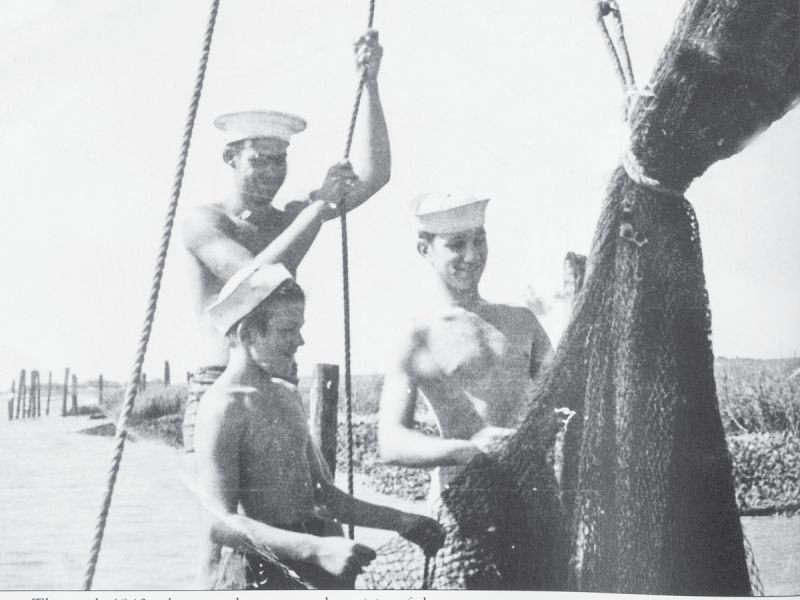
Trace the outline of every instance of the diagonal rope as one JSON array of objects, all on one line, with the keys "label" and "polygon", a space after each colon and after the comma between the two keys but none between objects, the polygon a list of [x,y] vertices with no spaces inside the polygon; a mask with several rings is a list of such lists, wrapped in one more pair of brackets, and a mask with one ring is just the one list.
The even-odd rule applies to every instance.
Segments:
[{"label": "diagonal rope", "polygon": [[[343,297],[344,319],[344,336],[345,362],[344,377],[346,404],[348,467],[347,477],[348,493],[352,496],[354,491],[352,406],[351,353],[350,318],[349,275],[349,259],[346,208],[346,202],[342,201],[340,215],[341,233]],[[361,66],[360,75],[346,140],[344,155],[345,160],[349,158],[356,122],[366,78],[366,66]],[[371,29],[373,25],[375,8],[375,0],[370,0],[368,22],[367,28]],[[354,527],[351,522],[348,526],[348,535],[350,539],[354,539]]]},{"label": "diagonal rope", "polygon": [[182,183],[195,120],[202,90],[219,4],[219,0],[213,0],[204,38],[201,57],[184,131],[178,164],[164,226],[143,327],[134,362],[133,369],[128,381],[124,403],[116,429],[115,444],[105,490],[96,524],[95,533],[83,581],[83,590],[90,590],[98,559],[112,496],[122,456],[127,433],[127,424],[132,411],[153,322],[165,263]]}]

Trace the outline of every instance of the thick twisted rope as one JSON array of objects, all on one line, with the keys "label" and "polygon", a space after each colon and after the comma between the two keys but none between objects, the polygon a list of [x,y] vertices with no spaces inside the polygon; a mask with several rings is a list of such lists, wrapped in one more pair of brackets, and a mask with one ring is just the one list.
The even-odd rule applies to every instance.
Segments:
[{"label": "thick twisted rope", "polygon": [[[340,218],[341,230],[344,326],[344,358],[345,366],[344,375],[346,406],[347,432],[348,464],[347,478],[348,492],[352,497],[354,493],[353,453],[352,398],[351,357],[350,314],[349,279],[349,260],[346,209],[346,202],[342,201],[341,206]],[[364,86],[366,81],[366,67],[362,66],[348,130],[344,153],[344,160],[349,159],[356,122]],[[374,20],[375,0],[370,0],[368,22],[367,28],[371,30]],[[348,535],[350,539],[354,539],[354,527],[351,522],[348,526]]]},{"label": "thick twisted rope", "polygon": [[[617,74],[623,87],[626,98],[625,110],[627,115],[631,99],[635,94],[636,85],[629,53],[624,33],[620,10],[616,0],[602,0],[597,3],[597,21],[603,35],[603,39],[609,52],[613,59]],[[604,18],[610,15],[614,19],[616,39],[612,39]]]},{"label": "thick twisted rope", "polygon": [[90,590],[98,559],[106,523],[127,434],[127,424],[132,411],[153,322],[166,258],[179,198],[196,115],[201,95],[219,4],[219,0],[213,0],[204,38],[201,56],[183,136],[179,159],[169,205],[165,221],[143,328],[135,357],[133,369],[128,381],[124,403],[116,428],[115,445],[100,510],[96,524],[95,533],[83,582],[82,590]]}]

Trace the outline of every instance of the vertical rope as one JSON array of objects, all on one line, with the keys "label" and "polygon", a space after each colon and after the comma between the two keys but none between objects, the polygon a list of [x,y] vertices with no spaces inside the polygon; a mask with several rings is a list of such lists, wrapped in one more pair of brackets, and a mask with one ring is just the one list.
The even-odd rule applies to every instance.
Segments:
[{"label": "vertical rope", "polygon": [[[344,339],[345,363],[344,376],[346,403],[348,465],[347,482],[349,495],[354,495],[352,407],[351,352],[350,318],[349,277],[349,260],[346,209],[346,202],[342,201],[340,216],[342,256],[343,304],[344,312]],[[344,159],[349,159],[355,127],[366,77],[366,68],[362,66],[348,130],[344,153]],[[368,22],[368,29],[372,28],[374,20],[375,0],[370,0]],[[348,526],[348,535],[350,539],[354,539],[354,527],[351,522]]]},{"label": "vertical rope", "polygon": [[219,4],[219,0],[213,0],[204,38],[201,57],[182,140],[179,159],[165,221],[143,327],[136,353],[133,369],[129,377],[123,406],[116,429],[115,443],[105,489],[97,521],[89,558],[85,572],[82,586],[82,590],[90,590],[95,572],[113,492],[121,460],[127,433],[127,424],[132,411],[153,322],[167,253],[182,183],[195,120],[202,90]]}]

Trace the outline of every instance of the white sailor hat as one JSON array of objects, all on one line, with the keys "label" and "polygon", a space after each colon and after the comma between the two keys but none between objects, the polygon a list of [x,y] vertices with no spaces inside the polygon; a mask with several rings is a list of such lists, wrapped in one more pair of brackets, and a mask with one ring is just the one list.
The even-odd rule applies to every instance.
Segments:
[{"label": "white sailor hat", "polygon": [[412,201],[411,209],[415,219],[418,231],[436,234],[447,234],[484,226],[485,216],[485,208],[490,199],[479,199],[467,192],[459,190],[448,190],[429,193],[417,197]]},{"label": "white sailor hat", "polygon": [[238,322],[253,311],[260,304],[265,300],[284,282],[293,279],[289,271],[281,264],[251,264],[236,272],[222,288],[215,302],[210,306],[206,310],[215,328],[224,335]]},{"label": "white sailor hat", "polygon": [[258,138],[269,138],[281,140],[288,145],[291,135],[301,132],[306,128],[306,121],[298,116],[286,113],[274,111],[243,111],[221,115],[214,120],[214,125],[225,133],[225,140],[227,144],[247,139]]}]

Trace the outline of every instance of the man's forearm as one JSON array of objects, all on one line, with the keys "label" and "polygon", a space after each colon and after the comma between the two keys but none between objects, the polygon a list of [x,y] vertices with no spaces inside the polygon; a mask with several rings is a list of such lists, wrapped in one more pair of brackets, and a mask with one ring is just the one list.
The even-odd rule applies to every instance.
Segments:
[{"label": "man's forearm", "polygon": [[480,450],[469,440],[457,439],[450,439],[428,436],[421,433],[407,428],[394,427],[388,430],[379,431],[379,449],[381,459],[391,464],[422,468],[442,466],[456,466],[468,463]]},{"label": "man's forearm", "polygon": [[262,251],[255,257],[255,261],[262,264],[283,264],[290,272],[295,273],[300,263],[307,253],[320,230],[327,208],[323,200],[314,201],[300,212],[291,224],[280,234]]},{"label": "man's forearm", "polygon": [[354,164],[354,171],[358,175],[362,189],[360,193],[351,195],[346,201],[347,210],[354,208],[363,202],[375,193],[389,181],[391,174],[391,150],[387,126],[376,80],[368,79],[364,88],[366,101],[362,110],[364,121],[362,126],[357,129],[359,135],[357,139],[357,155]]},{"label": "man's forearm", "polygon": [[245,552],[264,554],[268,556],[273,555],[282,560],[291,560],[305,562],[314,562],[317,554],[316,549],[316,538],[311,535],[289,531],[268,525],[241,514],[235,513],[230,513],[215,519],[212,525],[212,538],[214,542]]},{"label": "man's forearm", "polygon": [[401,532],[410,526],[417,516],[388,507],[374,504],[360,500],[349,495],[333,485],[327,484],[322,501],[325,512],[339,521],[362,527],[374,528]]}]

